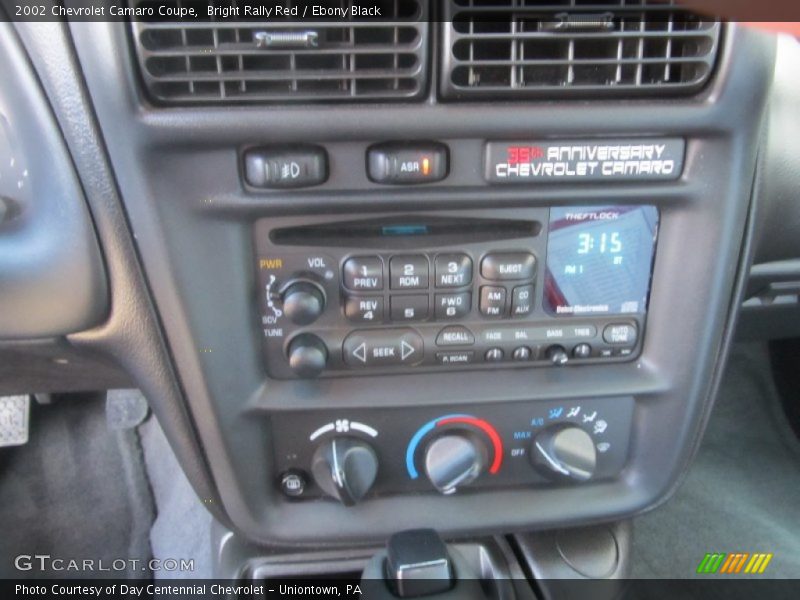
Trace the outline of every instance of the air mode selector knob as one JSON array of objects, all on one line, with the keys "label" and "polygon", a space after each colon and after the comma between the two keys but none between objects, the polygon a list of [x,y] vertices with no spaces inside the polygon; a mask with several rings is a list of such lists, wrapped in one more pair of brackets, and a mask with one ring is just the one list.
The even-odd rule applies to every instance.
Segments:
[{"label": "air mode selector knob", "polygon": [[445,495],[454,493],[459,486],[467,485],[476,479],[485,469],[487,462],[487,451],[483,443],[477,438],[467,434],[453,433],[443,435],[433,440],[426,449],[424,461],[425,471],[429,479],[436,489]]},{"label": "air mode selector knob", "polygon": [[293,339],[290,343],[288,349],[288,358],[290,367],[300,378],[313,378],[318,376],[324,369],[326,365],[328,356],[327,346],[316,336],[312,334],[301,334]]},{"label": "air mode selector knob", "polygon": [[288,284],[281,292],[283,311],[292,322],[298,325],[308,325],[320,317],[325,307],[325,293],[321,286],[309,280],[297,280]]},{"label": "air mode selector knob", "polygon": [[351,506],[360,501],[373,485],[378,472],[378,458],[372,447],[362,440],[346,435],[328,440],[315,451],[312,460],[311,471],[315,481],[326,494],[337,499],[346,506]]},{"label": "air mode selector knob", "polygon": [[548,477],[584,481],[592,477],[596,468],[597,454],[593,440],[588,432],[579,427],[572,425],[557,425],[544,430],[534,438],[530,454],[532,462],[537,469]]}]

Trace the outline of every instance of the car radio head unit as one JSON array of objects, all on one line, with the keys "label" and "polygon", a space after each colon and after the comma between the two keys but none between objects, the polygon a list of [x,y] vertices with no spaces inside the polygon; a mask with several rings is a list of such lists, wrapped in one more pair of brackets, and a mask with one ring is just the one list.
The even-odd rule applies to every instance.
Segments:
[{"label": "car radio head unit", "polygon": [[311,224],[287,218],[258,220],[255,227],[259,305],[267,372],[274,378],[287,378],[510,367],[582,364],[631,360],[641,347],[658,225],[658,211],[654,206],[629,205],[623,206],[575,206],[525,209],[504,220],[504,210],[464,212],[455,217],[446,213],[361,218],[319,217]]}]

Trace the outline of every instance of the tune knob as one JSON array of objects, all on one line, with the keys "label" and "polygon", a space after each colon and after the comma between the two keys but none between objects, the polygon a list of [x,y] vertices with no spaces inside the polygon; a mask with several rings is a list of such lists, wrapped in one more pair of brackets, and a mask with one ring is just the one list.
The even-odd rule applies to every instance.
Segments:
[{"label": "tune knob", "polygon": [[370,445],[356,438],[345,436],[332,438],[318,448],[313,456],[311,470],[315,481],[326,494],[337,499],[346,506],[352,506],[362,499],[374,483],[378,468],[377,455]]},{"label": "tune knob", "polygon": [[459,486],[467,485],[476,479],[485,469],[487,462],[487,451],[484,444],[478,439],[472,435],[459,433],[451,433],[436,438],[427,447],[424,461],[426,474],[435,488],[443,494],[453,494]]},{"label": "tune knob", "polygon": [[535,467],[544,474],[550,477],[569,479],[584,481],[590,479],[595,472],[596,464],[596,451],[594,442],[589,433],[579,427],[572,425],[561,425],[545,429],[534,438],[530,455]]},{"label": "tune knob", "polygon": [[328,353],[325,344],[316,336],[312,334],[301,334],[293,339],[290,343],[288,349],[288,358],[290,367],[300,378],[313,378],[318,376],[324,369],[327,363]]},{"label": "tune knob", "polygon": [[325,307],[325,292],[318,284],[308,280],[296,280],[288,284],[281,293],[281,298],[284,312],[291,321],[298,325],[307,325],[319,318]]}]

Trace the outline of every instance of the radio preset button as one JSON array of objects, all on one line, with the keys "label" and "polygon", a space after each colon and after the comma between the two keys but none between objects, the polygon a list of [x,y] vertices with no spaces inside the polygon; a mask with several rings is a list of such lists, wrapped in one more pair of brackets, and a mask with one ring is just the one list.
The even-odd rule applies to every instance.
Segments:
[{"label": "radio preset button", "polygon": [[487,362],[498,362],[503,360],[504,354],[503,350],[500,348],[494,347],[496,348],[491,348],[487,350],[484,357]]},{"label": "radio preset button", "polygon": [[429,311],[428,295],[414,295],[396,296],[392,295],[390,299],[391,310],[390,314],[393,321],[417,321],[427,319]]},{"label": "radio preset button", "polygon": [[435,286],[441,288],[451,288],[462,287],[470,284],[472,280],[472,260],[465,254],[443,254],[436,257],[434,266],[435,272]]},{"label": "radio preset button", "polygon": [[350,258],[345,262],[343,272],[345,287],[353,291],[374,291],[383,289],[383,262],[378,256],[373,257],[362,257]]},{"label": "radio preset button", "polygon": [[345,302],[345,314],[348,319],[355,322],[373,323],[382,321],[384,310],[384,301],[382,297],[370,297],[348,296]]},{"label": "radio preset button", "polygon": [[460,325],[449,326],[441,330],[437,336],[436,341],[436,346],[456,346],[473,345],[475,342],[475,338],[471,331],[465,327]]},{"label": "radio preset button", "polygon": [[449,351],[445,352],[436,352],[436,362],[442,365],[454,365],[469,364],[474,361],[474,351]]},{"label": "radio preset button", "polygon": [[407,256],[395,256],[390,259],[390,287],[392,290],[415,289],[427,289],[429,285],[429,265],[427,257],[423,255],[409,255]]},{"label": "radio preset button", "polygon": [[533,304],[533,293],[534,289],[532,285],[527,285],[523,286],[518,286],[514,288],[512,294],[511,313],[512,317],[528,315],[532,312]]},{"label": "radio preset button", "polygon": [[405,365],[413,365],[422,361],[424,345],[422,337],[411,329],[387,329],[383,330],[358,331],[351,333],[343,342],[343,357],[346,364],[352,367],[363,367]]},{"label": "radio preset button", "polygon": [[471,294],[467,292],[455,294],[437,294],[435,297],[435,317],[441,319],[456,319],[464,317],[469,313],[471,306]]},{"label": "radio preset button", "polygon": [[507,293],[505,287],[491,286],[482,286],[480,290],[480,310],[481,314],[487,317],[502,317],[505,312],[506,299]]},{"label": "radio preset button", "polygon": [[617,345],[635,345],[637,338],[637,331],[636,326],[626,323],[608,324],[603,331],[603,338],[606,343]]},{"label": "radio preset button", "polygon": [[536,267],[536,261],[534,255],[528,252],[505,252],[503,253],[493,253],[485,256],[481,263],[481,274],[486,279],[494,281],[503,281],[524,280],[534,278]]}]

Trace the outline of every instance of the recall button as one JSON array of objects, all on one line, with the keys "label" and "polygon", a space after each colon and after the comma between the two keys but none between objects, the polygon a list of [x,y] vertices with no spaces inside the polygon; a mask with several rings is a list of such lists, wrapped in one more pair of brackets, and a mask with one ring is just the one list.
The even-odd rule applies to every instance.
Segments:
[{"label": "recall button", "polygon": [[422,361],[424,344],[421,336],[411,329],[386,329],[382,330],[354,331],[343,341],[343,357],[346,364],[352,367],[364,367],[406,365],[413,365]]},{"label": "recall button", "polygon": [[475,338],[471,331],[464,326],[454,325],[445,328],[441,330],[436,339],[436,346],[456,346],[473,345],[475,342]]},{"label": "recall button", "polygon": [[528,252],[507,252],[505,253],[493,253],[485,256],[481,263],[481,274],[486,279],[494,281],[525,280],[533,278],[535,274],[536,262],[534,255]]},{"label": "recall button", "polygon": [[603,338],[606,343],[617,345],[631,345],[635,344],[637,337],[637,330],[634,325],[626,323],[618,323],[616,324],[610,324],[605,327],[603,331]]}]

